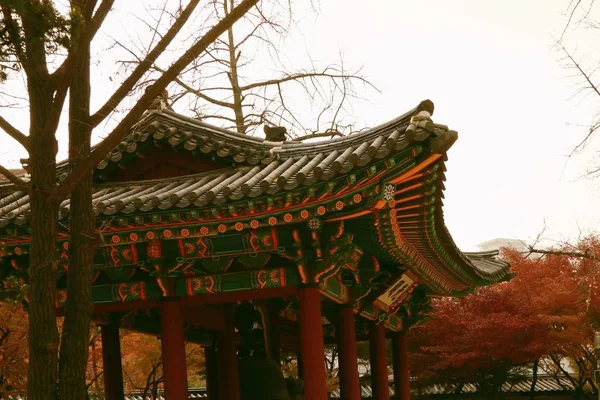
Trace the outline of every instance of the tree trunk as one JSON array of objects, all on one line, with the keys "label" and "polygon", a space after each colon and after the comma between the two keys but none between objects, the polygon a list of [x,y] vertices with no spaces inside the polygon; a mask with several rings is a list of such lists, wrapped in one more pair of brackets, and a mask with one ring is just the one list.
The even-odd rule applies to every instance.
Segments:
[{"label": "tree trunk", "polygon": [[460,398],[461,395],[464,387],[464,383],[459,383],[461,384],[458,384],[454,391],[452,395],[452,399],[456,399]]},{"label": "tree trunk", "polygon": [[49,199],[56,180],[56,154],[57,144],[53,133],[45,129],[51,112],[53,91],[46,79],[32,78],[28,83],[30,106],[30,154],[31,191],[30,195],[31,213],[31,235],[29,275],[29,335],[28,400],[47,400],[56,398],[57,370],[56,366],[59,340],[56,319],[56,242],[58,218],[58,202]]},{"label": "tree trunk", "polygon": [[88,386],[88,393],[89,395],[89,390],[93,385],[93,390],[96,394],[100,392],[99,381],[98,360],[96,354],[96,346],[97,336],[91,341],[90,345],[92,352],[91,357],[92,355],[92,371],[93,375],[92,380],[93,378],[92,384]]},{"label": "tree trunk", "polygon": [[[92,294],[92,274],[93,254],[96,246],[95,227],[95,219],[92,207],[92,179],[90,174],[80,181],[71,195],[70,242],[70,253],[67,286],[67,299],[61,346],[59,368],[59,400],[86,399],[86,371],[88,355],[91,318],[93,309]],[[91,141],[91,132],[87,123],[89,118],[90,82],[89,60],[90,60],[89,44],[83,40],[78,46],[84,46],[74,68],[70,87],[69,108],[69,156],[72,169],[77,169],[90,153]],[[73,1],[74,6],[82,10],[87,0]],[[78,32],[73,32],[72,37],[78,37]]]},{"label": "tree trunk", "polygon": [[532,381],[530,389],[530,399],[535,399],[535,396],[536,392],[535,388],[538,378],[538,373],[539,359],[535,361],[533,365],[533,372]]},{"label": "tree trunk", "polygon": [[[236,55],[236,46],[233,33],[233,27],[230,27],[227,32],[228,34],[228,45],[230,70],[228,74],[232,89],[233,101],[233,108],[236,124],[236,129],[238,133],[246,134],[246,132],[242,101],[242,92],[239,85],[238,67],[237,63],[239,58]],[[229,10],[228,1],[230,2],[231,9],[233,9],[235,5],[233,0],[228,0],[223,0],[225,15],[229,15]]]}]

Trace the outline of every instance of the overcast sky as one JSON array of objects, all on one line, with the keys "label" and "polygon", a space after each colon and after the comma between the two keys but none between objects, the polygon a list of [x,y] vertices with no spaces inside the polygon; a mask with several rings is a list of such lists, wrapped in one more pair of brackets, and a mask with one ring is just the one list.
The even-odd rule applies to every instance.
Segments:
[{"label": "overcast sky", "polygon": [[[586,132],[585,128],[568,124],[589,124],[599,103],[595,97],[569,99],[575,92],[577,81],[565,78],[572,73],[559,67],[560,54],[553,50],[554,39],[560,34],[565,20],[562,14],[568,2],[547,0],[461,1],[371,1],[366,9],[361,1],[328,1],[322,17],[327,22],[305,35],[311,49],[326,39],[336,42],[353,62],[365,64],[365,72],[384,92],[372,98],[373,104],[364,104],[355,112],[370,123],[391,118],[425,98],[431,98],[436,106],[434,121],[446,124],[459,132],[459,139],[449,152],[445,206],[446,223],[458,245],[468,250],[483,241],[498,237],[526,239],[535,238],[547,222],[547,238],[575,237],[582,231],[599,228],[600,181],[579,179],[591,161],[592,150],[567,162],[566,155]],[[583,56],[595,33],[579,32],[566,40]],[[585,59],[593,60],[593,52]]]},{"label": "overcast sky", "polygon": [[[574,238],[581,231],[596,230],[600,225],[600,180],[578,179],[593,160],[594,150],[567,160],[570,150],[586,132],[584,125],[590,123],[598,103],[593,96],[571,99],[577,84],[559,64],[560,55],[553,47],[554,40],[560,33],[565,22],[563,14],[568,2],[564,0],[451,1],[447,0],[394,1],[323,0],[319,15],[297,13],[301,20],[297,29],[282,48],[289,59],[302,58],[309,48],[312,59],[336,61],[340,50],[349,66],[364,66],[363,72],[382,92],[365,91],[368,101],[354,102],[351,112],[360,126],[369,126],[390,120],[429,97],[437,105],[433,120],[448,125],[459,132],[459,139],[449,153],[444,211],[447,225],[457,244],[465,250],[474,249],[478,243],[498,237],[529,239],[534,237],[547,225],[547,238]],[[591,64],[595,59],[592,43],[598,43],[594,30],[578,30],[565,41]],[[24,153],[9,139],[0,134],[0,162],[16,168]],[[27,114],[18,110],[5,110],[2,114],[23,130],[27,129]],[[113,18],[102,30],[108,32],[124,26]],[[66,150],[63,141],[60,154],[64,156]],[[117,7],[124,7],[124,3],[118,0]]]}]

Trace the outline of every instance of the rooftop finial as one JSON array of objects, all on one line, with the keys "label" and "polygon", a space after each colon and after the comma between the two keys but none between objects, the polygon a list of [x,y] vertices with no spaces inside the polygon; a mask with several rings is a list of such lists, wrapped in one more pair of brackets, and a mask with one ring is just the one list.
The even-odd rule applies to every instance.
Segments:
[{"label": "rooftop finial", "polygon": [[266,140],[268,141],[275,142],[281,142],[286,140],[287,129],[284,127],[280,126],[276,126],[272,127],[265,124],[264,127],[264,132],[266,136]]},{"label": "rooftop finial", "polygon": [[433,102],[431,100],[427,99],[422,101],[421,101],[417,107],[417,113],[421,111],[425,111],[432,115],[435,107]]},{"label": "rooftop finial", "polygon": [[[173,111],[172,107],[169,104],[169,97],[168,92],[165,88],[150,105],[147,110],[155,110],[159,111],[168,110]],[[148,86],[145,90],[147,93],[151,86]]]}]

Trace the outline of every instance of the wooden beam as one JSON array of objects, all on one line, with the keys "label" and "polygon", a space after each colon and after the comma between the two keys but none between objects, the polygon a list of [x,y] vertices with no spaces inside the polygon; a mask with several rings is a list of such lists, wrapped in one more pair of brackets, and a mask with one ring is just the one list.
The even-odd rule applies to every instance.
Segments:
[{"label": "wooden beam", "polygon": [[183,318],[186,323],[194,325],[197,327],[219,332],[223,332],[225,329],[225,322],[223,314],[221,310],[209,307],[198,305],[183,305]]},{"label": "wooden beam", "polygon": [[297,288],[293,286],[288,286],[284,287],[280,287],[264,289],[239,291],[225,292],[199,296],[187,296],[181,298],[181,302],[185,305],[211,304],[230,303],[240,301],[246,301],[262,299],[266,299],[280,297],[287,297],[296,296],[298,292]]},{"label": "wooden beam", "polygon": [[[104,303],[94,305],[93,314],[97,315],[113,313],[120,313],[148,309],[162,308],[162,301],[157,299],[155,300],[139,300],[126,302]],[[64,307],[57,307],[56,312],[57,317],[64,317]]]},{"label": "wooden beam", "polygon": [[104,314],[114,312],[127,312],[145,309],[161,308],[163,302],[157,299],[155,300],[138,300],[126,302],[113,303],[109,303],[95,304],[93,314]]}]

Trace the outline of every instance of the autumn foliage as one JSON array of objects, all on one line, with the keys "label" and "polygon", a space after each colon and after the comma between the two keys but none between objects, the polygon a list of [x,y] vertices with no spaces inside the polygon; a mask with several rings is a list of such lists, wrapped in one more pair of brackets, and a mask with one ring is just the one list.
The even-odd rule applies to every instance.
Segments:
[{"label": "autumn foliage", "polygon": [[[411,341],[411,373],[422,383],[446,383],[458,388],[465,383],[475,383],[482,392],[496,392],[503,383],[515,379],[533,365],[537,367],[539,363],[556,373],[571,373],[578,368],[567,368],[560,372],[561,360],[580,358],[581,349],[589,349],[593,328],[598,327],[600,304],[600,293],[596,284],[598,270],[597,261],[567,255],[565,248],[557,250],[557,254],[525,255],[506,250],[503,255],[512,263],[516,275],[511,281],[489,287],[480,288],[470,295],[457,299],[437,299],[434,303],[436,310],[432,315],[433,321],[412,328],[410,335]],[[578,246],[588,249],[599,248],[594,238],[581,241]],[[553,365],[552,356],[558,365]]]},{"label": "autumn foliage", "polygon": [[[550,250],[542,254],[521,254],[508,250],[504,250],[504,258],[511,262],[515,277],[508,282],[478,289],[473,293],[458,299],[441,298],[434,301],[435,310],[431,321],[411,328],[410,358],[411,374],[420,384],[439,383],[450,385],[458,391],[464,383],[475,383],[481,392],[490,394],[487,398],[494,398],[501,385],[538,371],[568,379],[582,397],[584,393],[597,390],[592,378],[596,363],[592,345],[593,330],[600,330],[600,270],[596,254],[600,254],[600,242],[595,236],[582,240],[574,246],[565,246]],[[27,362],[27,313],[18,302],[0,302],[0,398],[25,393]],[[156,337],[122,329],[121,334],[124,380],[127,393],[141,393],[150,396],[162,388],[163,378],[160,340]],[[90,353],[87,372],[89,393],[103,394],[102,350],[99,329],[95,326],[90,337]],[[204,386],[204,354],[199,345],[187,344],[188,362],[188,379],[191,386]],[[337,385],[335,355],[335,349],[331,349],[330,382],[332,387]],[[292,361],[292,368],[286,372],[295,375],[295,365]]]},{"label": "autumn foliage", "polygon": [[[27,339],[27,314],[24,308],[19,302],[0,302],[0,399],[6,398],[10,395],[26,395],[28,354]],[[161,345],[160,339],[155,336],[122,329],[121,334],[122,358],[125,389],[127,393],[140,393],[150,398],[163,388],[163,379]],[[88,393],[102,396],[103,388],[102,343],[100,337],[100,327],[94,326],[91,331],[87,375]],[[199,387],[204,386],[204,352],[200,345],[186,343],[188,370],[188,379],[191,387]],[[59,327],[63,324],[59,320]]]},{"label": "autumn foliage", "polygon": [[14,393],[23,393],[26,388],[27,364],[27,315],[20,304],[13,302],[0,302],[0,398],[6,398],[7,395]]}]

